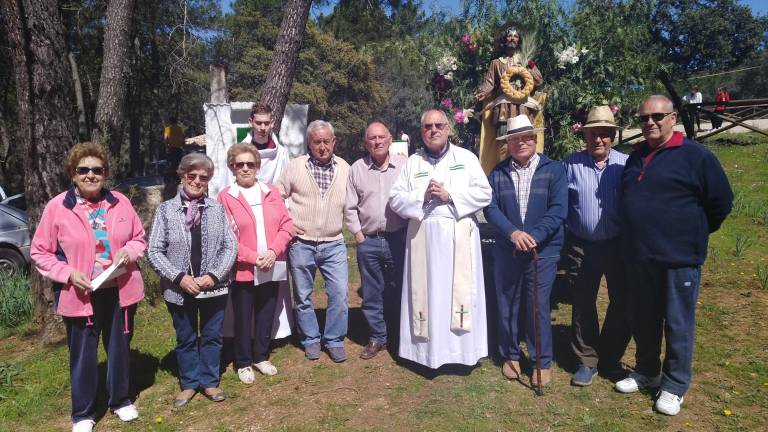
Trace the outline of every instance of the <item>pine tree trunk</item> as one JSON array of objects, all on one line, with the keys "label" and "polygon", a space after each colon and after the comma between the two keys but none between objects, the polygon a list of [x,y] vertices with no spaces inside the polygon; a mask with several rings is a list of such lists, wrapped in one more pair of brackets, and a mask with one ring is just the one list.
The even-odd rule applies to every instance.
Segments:
[{"label": "pine tree trunk", "polygon": [[70,52],[68,58],[71,68],[78,113],[78,136],[80,141],[86,141],[88,138],[89,127],[87,121],[86,111],[78,66],[74,54]]},{"label": "pine tree trunk", "polygon": [[132,22],[135,0],[110,0],[106,13],[106,26],[104,32],[104,39],[103,58],[97,107],[95,115],[95,124],[91,136],[92,140],[107,145],[115,161],[113,172],[117,175],[119,166],[120,152],[123,142],[123,128],[127,88],[130,77],[130,37],[132,29]]},{"label": "pine tree trunk", "polygon": [[301,47],[310,9],[311,0],[287,0],[284,7],[285,12],[278,35],[271,63],[260,98],[260,102],[269,104],[272,108],[275,121],[274,130],[279,131],[282,119],[295,73],[298,52]]},{"label": "pine tree trunk", "polygon": [[[62,163],[77,134],[77,126],[71,70],[67,58],[64,29],[56,0],[2,0],[0,5],[10,44],[17,93],[18,137],[19,149],[25,155],[24,166],[26,178],[25,185],[25,194],[28,210],[30,232],[34,232],[43,210],[48,201],[67,187],[68,179]],[[49,283],[33,269],[31,282],[36,304],[36,319],[43,331],[41,341],[46,342],[57,340],[63,335],[63,325],[52,309],[53,298]]]}]

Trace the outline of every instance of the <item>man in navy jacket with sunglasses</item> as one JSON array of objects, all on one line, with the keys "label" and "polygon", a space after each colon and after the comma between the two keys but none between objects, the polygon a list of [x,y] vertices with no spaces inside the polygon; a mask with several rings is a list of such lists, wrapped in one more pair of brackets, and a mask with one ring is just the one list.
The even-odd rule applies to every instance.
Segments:
[{"label": "man in navy jacket with sunglasses", "polygon": [[[628,277],[631,299],[633,335],[637,346],[635,371],[627,378],[616,383],[616,391],[630,393],[646,388],[660,387],[655,409],[665,415],[677,415],[691,381],[695,323],[695,308],[700,286],[701,266],[706,259],[708,236],[719,228],[731,209],[733,194],[726,176],[718,160],[708,149],[673,130],[677,117],[672,102],[664,96],[654,94],[641,103],[638,117],[645,141],[634,150],[627,161],[622,178],[623,195],[622,202],[621,233],[628,264]],[[666,351],[663,367],[660,359],[662,333],[666,339]]]}]

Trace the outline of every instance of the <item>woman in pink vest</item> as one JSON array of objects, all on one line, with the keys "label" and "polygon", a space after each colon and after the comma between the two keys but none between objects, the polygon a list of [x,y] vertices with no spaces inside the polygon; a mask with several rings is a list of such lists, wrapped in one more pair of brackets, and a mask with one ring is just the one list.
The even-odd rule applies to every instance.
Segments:
[{"label": "woman in pink vest", "polygon": [[105,181],[109,173],[108,155],[101,145],[88,142],[75,145],[66,157],[65,166],[74,186],[50,200],[45,208],[31,244],[31,257],[37,270],[45,277],[53,281],[57,313],[63,316],[66,325],[70,364],[73,432],[91,431],[95,422],[98,381],[98,343],[101,336],[108,356],[106,384],[109,408],[124,422],[138,418],[137,409],[132,403],[129,391],[129,351],[137,303],[144,297],[143,281],[137,262],[146,249],[143,226],[130,202],[123,194],[105,189]]},{"label": "woman in pink vest", "polygon": [[236,179],[236,183],[222,190],[218,196],[228,215],[238,241],[238,247],[231,292],[234,316],[234,343],[235,365],[240,380],[247,385],[255,380],[253,366],[264,375],[276,375],[277,369],[269,360],[269,346],[278,289],[278,281],[286,279],[285,251],[292,237],[293,226],[291,218],[279,193],[275,187],[258,181],[258,173],[260,166],[260,156],[256,147],[248,144],[235,144],[229,150],[227,156],[228,165]]}]

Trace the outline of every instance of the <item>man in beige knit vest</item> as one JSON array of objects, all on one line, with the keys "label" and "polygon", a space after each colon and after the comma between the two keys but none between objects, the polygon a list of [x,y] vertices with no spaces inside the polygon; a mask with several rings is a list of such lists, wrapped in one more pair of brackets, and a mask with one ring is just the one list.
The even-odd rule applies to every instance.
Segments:
[{"label": "man in beige knit vest", "polygon": [[[348,358],[344,348],[348,319],[348,283],[347,252],[342,233],[347,180],[350,166],[342,159],[333,154],[336,139],[331,123],[316,119],[307,126],[307,140],[310,154],[292,159],[276,184],[284,199],[291,199],[290,211],[297,235],[289,250],[289,267],[294,283],[296,318],[306,359],[319,360],[322,340],[333,362],[343,362]],[[324,335],[321,334],[312,301],[312,295],[315,276],[318,268],[324,278],[328,301]]]}]

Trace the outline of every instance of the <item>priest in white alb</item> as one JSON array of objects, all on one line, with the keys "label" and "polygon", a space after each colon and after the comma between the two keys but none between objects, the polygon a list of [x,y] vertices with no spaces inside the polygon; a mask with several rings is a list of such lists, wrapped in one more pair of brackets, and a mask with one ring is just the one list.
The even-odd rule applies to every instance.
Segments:
[{"label": "priest in white alb", "polygon": [[491,202],[491,188],[476,156],[467,150],[448,143],[450,124],[444,112],[439,110],[428,110],[421,117],[421,131],[424,147],[408,159],[390,193],[390,208],[408,221],[401,313],[399,356],[431,368],[437,368],[444,364],[473,365],[488,354],[485,296],[480,238],[474,215]]}]

